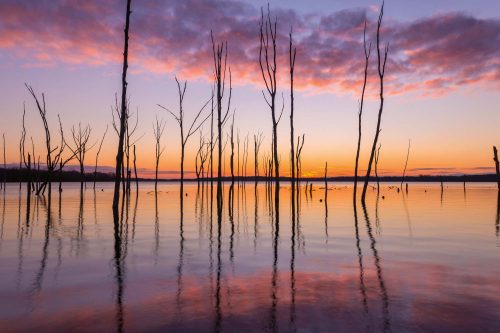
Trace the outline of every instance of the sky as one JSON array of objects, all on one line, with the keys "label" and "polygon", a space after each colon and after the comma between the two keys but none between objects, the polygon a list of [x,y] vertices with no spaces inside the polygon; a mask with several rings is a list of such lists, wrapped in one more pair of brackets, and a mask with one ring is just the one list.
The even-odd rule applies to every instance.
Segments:
[{"label": "sky", "polygon": [[[500,56],[500,3],[496,1],[435,0],[431,1],[386,0],[381,42],[390,44],[386,74],[385,103],[381,131],[380,174],[397,175],[402,174],[409,139],[411,140],[408,174],[449,174],[494,172],[491,145],[500,144],[499,126]],[[228,61],[233,77],[232,109],[235,113],[235,131],[239,131],[242,147],[246,136],[251,140],[255,133],[262,132],[265,138],[260,155],[269,154],[271,142],[271,113],[262,96],[263,83],[258,64],[260,6],[267,6],[267,1],[132,0],[132,13],[130,26],[129,93],[131,108],[139,114],[137,162],[143,176],[149,176],[154,166],[154,140],[152,124],[156,116],[168,121],[162,143],[166,149],[160,163],[161,177],[176,177],[179,170],[180,148],[179,128],[175,120],[157,104],[175,111],[179,107],[175,77],[188,81],[184,107],[187,124],[211,95],[212,62],[210,30],[217,41],[227,40]],[[28,137],[33,137],[37,154],[45,154],[42,122],[24,83],[31,85],[38,94],[45,93],[49,125],[56,137],[59,114],[66,132],[79,123],[92,126],[91,143],[97,142],[111,121],[111,110],[116,94],[120,95],[125,0],[93,1],[80,2],[76,0],[26,1],[0,0],[0,133],[5,133],[7,148],[7,163],[17,163],[23,103],[26,105]],[[288,175],[289,121],[288,34],[292,25],[297,51],[295,74],[295,132],[306,137],[302,158],[304,176],[321,175],[327,161],[330,176],[352,175],[357,141],[357,114],[364,68],[363,27],[367,21],[367,38],[374,43],[380,1],[359,0],[347,1],[269,1],[272,16],[278,19],[278,107],[285,103],[284,114],[278,129],[278,142],[281,161],[281,174]],[[379,102],[375,49],[372,53],[363,122],[361,170],[366,168],[376,123]],[[104,170],[111,170],[116,153],[117,136],[110,127],[98,161]],[[200,136],[197,132],[187,143],[186,170],[192,173]],[[93,165],[97,148],[88,151],[86,164]],[[249,174],[253,163],[253,149],[250,143]],[[209,135],[209,127],[206,123],[201,130],[203,135]],[[225,170],[229,174],[229,157],[227,153]]]}]

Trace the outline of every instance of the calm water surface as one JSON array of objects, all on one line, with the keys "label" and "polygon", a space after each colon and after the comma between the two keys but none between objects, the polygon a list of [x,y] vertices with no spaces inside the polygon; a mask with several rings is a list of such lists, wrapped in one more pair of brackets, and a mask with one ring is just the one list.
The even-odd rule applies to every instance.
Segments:
[{"label": "calm water surface", "polygon": [[0,332],[153,331],[176,332],[500,332],[500,249],[498,196],[494,184],[468,184],[465,192],[461,184],[447,184],[442,192],[439,184],[410,184],[409,194],[398,193],[392,184],[383,184],[379,197],[371,189],[366,206],[353,207],[351,185],[339,183],[330,184],[326,199],[324,185],[315,182],[312,193],[301,187],[294,202],[289,183],[282,183],[277,210],[275,192],[262,184],[235,185],[233,199],[226,183],[222,215],[218,216],[214,183],[213,196],[209,185],[185,184],[181,205],[179,183],[161,184],[156,196],[151,183],[144,183],[137,194],[134,189],[122,207],[116,224],[111,209],[112,184],[97,184],[95,192],[90,183],[82,193],[79,184],[65,184],[61,197],[55,190],[49,207],[48,199],[32,197],[28,207],[24,186],[21,193],[17,184],[9,184],[5,192],[0,192]]}]

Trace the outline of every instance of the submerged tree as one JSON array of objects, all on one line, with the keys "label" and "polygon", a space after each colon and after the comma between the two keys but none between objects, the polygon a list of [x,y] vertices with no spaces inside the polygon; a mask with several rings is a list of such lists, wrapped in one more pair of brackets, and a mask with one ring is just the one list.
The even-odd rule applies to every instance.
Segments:
[{"label": "submerged tree", "polygon": [[121,107],[120,116],[119,139],[116,157],[115,176],[114,193],[112,206],[115,214],[117,217],[119,198],[120,184],[123,161],[123,153],[125,130],[127,111],[127,83],[126,78],[128,66],[128,51],[129,33],[129,29],[131,10],[131,0],[127,0],[126,13],[126,19],[124,33],[124,47],[123,58],[122,81]]},{"label": "submerged tree", "polygon": [[106,129],[101,139],[95,159],[94,176],[94,182],[93,186],[95,190],[95,188],[97,175],[98,160],[102,147],[102,146],[108,130],[108,125],[106,125]]},{"label": "submerged tree", "polygon": [[401,190],[405,179],[406,172],[409,156],[411,144],[411,140],[409,140],[408,145],[406,160],[403,172],[400,186]]},{"label": "submerged tree", "polygon": [[496,171],[497,182],[498,186],[498,190],[500,191],[500,169],[498,155],[496,146],[493,146],[494,159]]},{"label": "submerged tree", "polygon": [[254,135],[254,177],[256,178],[256,182],[259,175],[259,155],[260,149],[263,139],[263,135],[260,131],[257,135]]},{"label": "submerged tree", "polygon": [[289,56],[290,78],[290,144],[291,174],[291,178],[292,184],[295,180],[295,158],[294,145],[295,147],[294,138],[294,119],[293,121],[294,113],[294,74],[296,54],[296,47],[293,46],[292,28],[289,35]]},{"label": "submerged tree", "polygon": [[227,62],[227,42],[223,42],[216,45],[213,38],[213,34],[211,33],[212,46],[214,63],[215,92],[217,115],[217,130],[218,152],[218,170],[217,174],[218,182],[220,183],[222,175],[222,128],[229,114],[232,92],[232,80],[230,67],[228,68],[229,76],[229,93],[227,101],[227,107],[223,116],[223,101],[225,93]]},{"label": "submerged tree", "polygon": [[300,180],[302,171],[301,156],[301,155],[305,140],[305,134],[303,134],[301,138],[301,136],[298,136],[297,142],[296,157],[296,174],[298,179]]},{"label": "submerged tree", "polygon": [[166,124],[166,123],[162,118],[159,122],[158,117],[156,117],[156,121],[153,125],[153,131],[155,138],[155,192],[157,191],[158,175],[158,171],[160,158],[163,153],[165,149],[166,148],[161,146],[161,138],[164,132]]},{"label": "submerged tree", "polygon": [[178,123],[180,128],[181,150],[181,159],[180,164],[181,182],[185,181],[184,180],[184,170],[185,148],[186,144],[189,139],[203,124],[210,116],[210,113],[203,120],[199,120],[202,113],[210,101],[209,99],[200,109],[197,113],[188,130],[185,135],[184,128],[184,108],[183,106],[184,98],[187,86],[187,82],[186,80],[182,86],[176,76],[175,80],[177,84],[179,97],[179,109],[178,114],[176,114],[165,107],[158,104],[158,106],[170,113]]},{"label": "submerged tree", "polygon": [[88,147],[87,145],[90,138],[92,128],[88,125],[82,129],[81,123],[79,123],[78,128],[72,127],[71,131],[73,142],[75,146],[74,148],[69,145],[67,146],[72,152],[79,163],[81,184],[83,187],[83,182],[85,182],[85,176],[84,163],[86,154],[93,146]]},{"label": "submerged tree", "polygon": [[367,49],[366,34],[366,22],[365,20],[363,35],[363,42],[365,59],[364,76],[361,97],[359,104],[358,119],[358,138],[356,156],[355,162],[354,183],[354,187],[353,200],[356,200],[357,189],[358,175],[358,170],[360,150],[361,145],[362,129],[362,115],[364,103],[365,90],[366,88],[368,73],[369,59],[371,52],[371,41]]},{"label": "submerged tree", "polygon": [[231,148],[230,161],[230,165],[231,179],[233,185],[235,180],[234,165],[234,119],[235,113],[233,113],[232,120],[230,128],[230,144]]},{"label": "submerged tree", "polygon": [[379,135],[381,130],[380,128],[383,109],[384,103],[384,79],[387,57],[389,49],[389,45],[387,44],[384,49],[384,53],[382,58],[380,47],[380,32],[384,10],[384,2],[382,4],[378,20],[376,40],[377,44],[378,73],[380,81],[380,104],[379,108],[377,121],[377,125],[371,151],[364,183],[361,201],[365,202],[367,188],[370,177],[374,157]]},{"label": "submerged tree", "polygon": [[379,176],[378,173],[378,166],[380,154],[381,144],[379,144],[379,146],[376,152],[374,159],[375,164],[374,168],[375,176],[377,184],[377,194],[379,194],[380,190]]},{"label": "submerged tree", "polygon": [[276,103],[277,81],[276,75],[277,71],[277,19],[272,22],[268,4],[267,17],[265,20],[263,9],[261,9],[260,34],[259,63],[263,80],[265,84],[266,90],[269,96],[269,100],[263,90],[262,93],[264,98],[271,111],[272,121],[272,157],[274,165],[275,179],[278,183],[279,179],[279,168],[277,127],[279,120],[276,114]]},{"label": "submerged tree", "polygon": [[60,153],[57,153],[58,150],[62,152],[62,142],[60,147],[52,147],[51,142],[50,130],[46,116],[47,109],[46,111],[45,95],[42,93],[41,103],[36,95],[32,87],[26,84],[24,84],[34,99],[43,124],[45,136],[46,152],[46,156],[47,178],[43,184],[38,187],[36,194],[39,195],[43,191],[44,191],[48,183],[49,200],[51,195],[51,185],[52,175],[59,162],[61,155]]}]

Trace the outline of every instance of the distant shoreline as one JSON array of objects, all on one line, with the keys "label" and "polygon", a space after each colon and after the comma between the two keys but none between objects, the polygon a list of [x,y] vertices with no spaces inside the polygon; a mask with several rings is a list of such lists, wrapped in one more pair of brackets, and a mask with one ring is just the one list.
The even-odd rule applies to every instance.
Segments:
[{"label": "distant shoreline", "polygon": [[[466,174],[464,175],[431,175],[405,176],[405,182],[413,183],[424,182],[469,182],[497,182],[496,174]],[[6,169],[0,168],[0,182],[3,182],[5,174],[6,182],[10,183],[22,181],[26,181],[29,175],[27,169]],[[55,171],[52,178],[52,182],[78,182],[82,181],[80,173],[76,171],[63,171],[59,181],[59,172]],[[96,174],[92,173],[85,173],[85,182],[110,182],[114,181],[114,174],[97,172]],[[254,182],[256,181],[261,182],[269,181],[269,178],[263,177],[246,176],[248,177],[235,177],[235,181]],[[353,182],[354,176],[337,176],[335,177],[327,177],[327,181],[332,182]],[[379,176],[379,182],[401,182],[402,176]],[[32,171],[30,176],[34,182],[37,177],[42,181],[46,179],[47,170],[40,170],[37,176],[36,172]],[[299,180],[301,182],[312,182],[325,181],[325,177],[304,177]],[[210,178],[199,179],[193,178],[184,178],[185,182],[210,181]],[[177,178],[172,178],[168,179],[158,179],[158,182],[177,182],[181,180]],[[154,182],[154,179],[148,178],[137,178],[141,182]],[[222,182],[230,182],[232,177],[226,176],[222,178]],[[286,182],[290,182],[290,177],[280,177],[280,181]],[[365,177],[359,176],[357,182],[363,182]],[[370,182],[376,182],[376,177],[371,177]],[[131,181],[134,182],[135,178],[131,177]],[[213,182],[218,181],[214,177]]]}]

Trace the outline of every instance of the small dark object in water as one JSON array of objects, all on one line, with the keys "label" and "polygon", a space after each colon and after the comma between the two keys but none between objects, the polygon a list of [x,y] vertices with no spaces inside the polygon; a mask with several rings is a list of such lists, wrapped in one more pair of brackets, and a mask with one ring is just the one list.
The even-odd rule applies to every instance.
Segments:
[{"label": "small dark object in water", "polygon": [[104,192],[103,188],[102,190],[101,188],[101,192]]},{"label": "small dark object in water", "polygon": [[323,200],[321,199],[318,201],[323,202]]},{"label": "small dark object in water", "polygon": [[400,189],[398,187],[397,190],[398,194],[400,191]]},{"label": "small dark object in water", "polygon": [[385,196],[382,196],[382,199],[385,199]]},{"label": "small dark object in water", "polygon": [[185,194],[186,198],[188,195],[186,192]]}]

